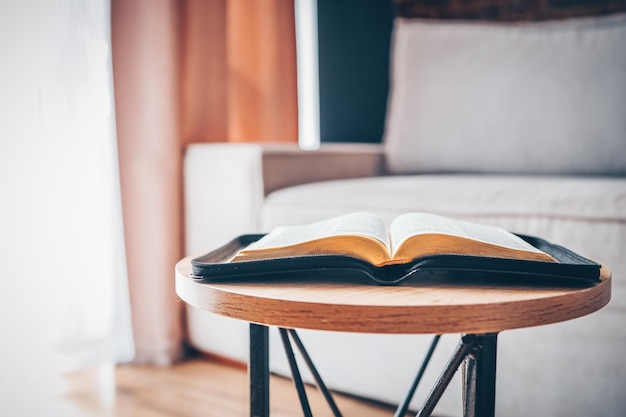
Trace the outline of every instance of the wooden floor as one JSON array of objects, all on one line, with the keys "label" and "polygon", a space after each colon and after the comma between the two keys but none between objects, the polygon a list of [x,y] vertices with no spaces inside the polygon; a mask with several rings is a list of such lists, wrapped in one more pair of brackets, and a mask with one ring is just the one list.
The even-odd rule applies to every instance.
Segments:
[{"label": "wooden floor", "polygon": [[[247,371],[243,368],[204,359],[196,359],[179,364],[171,368],[161,368],[127,365],[114,368],[110,377],[110,390],[100,384],[98,389],[93,388],[94,375],[85,372],[68,375],[68,382],[75,388],[61,398],[58,414],[67,417],[131,416],[136,417],[212,417],[249,416]],[[275,417],[302,416],[297,394],[291,381],[284,378],[272,376],[270,392],[271,415]],[[335,394],[335,400],[344,417],[361,416],[372,417],[393,416],[394,411],[386,407]],[[314,416],[333,416],[322,396],[314,387],[308,393]]]}]

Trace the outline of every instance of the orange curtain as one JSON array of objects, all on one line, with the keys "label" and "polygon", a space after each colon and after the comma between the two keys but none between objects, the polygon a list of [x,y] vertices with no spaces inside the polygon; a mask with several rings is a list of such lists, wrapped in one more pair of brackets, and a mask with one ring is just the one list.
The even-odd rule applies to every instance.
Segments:
[{"label": "orange curtain", "polygon": [[182,20],[183,24],[182,85],[182,131],[185,142],[297,142],[297,91],[294,6],[292,0],[185,0]]},{"label": "orange curtain", "polygon": [[174,291],[173,266],[183,256],[182,161],[185,145],[194,142],[297,142],[297,111],[294,9],[292,0],[112,0],[112,45],[119,160],[127,262],[133,329],[137,362],[168,364],[182,357],[184,341],[184,322],[182,305]]}]

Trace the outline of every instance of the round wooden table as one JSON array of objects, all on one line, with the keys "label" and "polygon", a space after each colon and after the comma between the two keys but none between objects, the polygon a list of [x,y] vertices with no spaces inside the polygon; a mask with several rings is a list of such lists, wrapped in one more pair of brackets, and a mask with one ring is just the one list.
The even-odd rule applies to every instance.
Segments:
[{"label": "round wooden table", "polygon": [[176,265],[176,292],[183,301],[197,308],[250,323],[251,348],[250,363],[251,393],[251,415],[268,415],[269,394],[268,347],[267,326],[276,326],[282,329],[308,329],[370,333],[436,334],[459,333],[464,335],[456,351],[433,392],[434,398],[427,400],[419,415],[429,415],[447,384],[446,378],[451,379],[458,366],[465,360],[466,380],[466,415],[493,415],[495,404],[495,369],[497,334],[501,331],[560,322],[587,315],[600,309],[609,302],[611,295],[611,271],[602,266],[600,283],[589,286],[565,286],[527,285],[520,283],[486,283],[479,280],[455,281],[438,276],[404,283],[398,286],[359,285],[351,282],[308,281],[299,283],[296,276],[293,281],[209,283],[190,278],[191,258],[185,258]]}]

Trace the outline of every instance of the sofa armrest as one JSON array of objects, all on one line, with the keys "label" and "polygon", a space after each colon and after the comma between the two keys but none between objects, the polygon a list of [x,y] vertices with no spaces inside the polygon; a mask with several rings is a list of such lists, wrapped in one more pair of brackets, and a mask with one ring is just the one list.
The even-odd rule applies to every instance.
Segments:
[{"label": "sofa armrest", "polygon": [[192,144],[187,147],[184,160],[185,249],[186,254],[195,254],[214,249],[241,234],[259,232],[259,212],[265,196],[275,190],[289,186],[318,181],[379,175],[383,168],[382,146],[378,145],[356,144],[330,144],[313,151],[300,150],[296,145],[240,144]]},{"label": "sofa armrest", "polygon": [[184,184],[185,242],[185,253],[194,255],[214,249],[243,233],[254,233],[258,228],[258,212],[263,199],[262,160],[262,147],[251,144],[192,144],[187,147],[184,158],[183,177]]},{"label": "sofa armrest", "polygon": [[266,195],[281,188],[295,185],[328,180],[377,176],[382,174],[384,170],[384,157],[382,145],[378,144],[359,144],[338,143],[334,144],[325,144],[316,150],[303,150],[294,145],[265,145],[263,152],[263,171],[264,193]]}]

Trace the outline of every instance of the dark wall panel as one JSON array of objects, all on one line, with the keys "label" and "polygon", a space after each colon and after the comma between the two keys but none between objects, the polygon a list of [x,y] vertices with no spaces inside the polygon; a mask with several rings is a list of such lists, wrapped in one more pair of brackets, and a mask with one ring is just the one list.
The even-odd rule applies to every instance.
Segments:
[{"label": "dark wall panel", "polygon": [[380,142],[383,134],[389,84],[389,57],[393,15],[393,3],[389,0],[318,0],[319,65],[320,101],[320,129],[322,142]]}]

